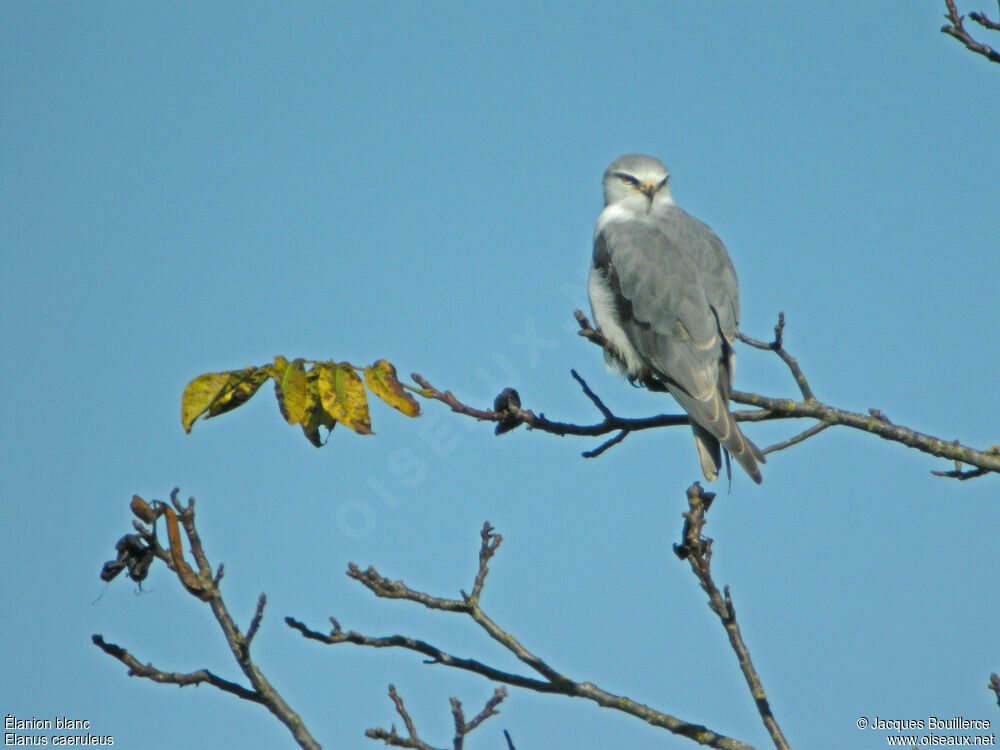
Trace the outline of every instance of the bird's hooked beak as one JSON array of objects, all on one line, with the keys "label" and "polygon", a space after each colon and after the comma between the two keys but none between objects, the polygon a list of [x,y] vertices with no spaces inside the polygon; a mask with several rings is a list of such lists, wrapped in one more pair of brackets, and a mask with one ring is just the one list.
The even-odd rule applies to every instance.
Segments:
[{"label": "bird's hooked beak", "polygon": [[649,213],[652,209],[654,198],[661,184],[653,181],[646,181],[648,182],[636,186],[636,189],[647,198],[648,202],[647,207],[647,213]]}]

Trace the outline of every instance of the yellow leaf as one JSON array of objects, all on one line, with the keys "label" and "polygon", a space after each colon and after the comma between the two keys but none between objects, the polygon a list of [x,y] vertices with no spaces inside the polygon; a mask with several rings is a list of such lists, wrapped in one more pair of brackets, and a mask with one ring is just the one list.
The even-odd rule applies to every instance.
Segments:
[{"label": "yellow leaf", "polygon": [[325,427],[330,433],[336,425],[336,419],[327,412],[320,397],[319,374],[325,365],[322,363],[314,366],[306,373],[310,391],[310,408],[301,426],[303,432],[308,441],[316,447],[321,447],[326,443],[320,438],[319,427]]},{"label": "yellow leaf", "polygon": [[199,416],[207,411],[225,387],[229,380],[230,373],[225,372],[221,373],[209,373],[201,375],[189,382],[182,395],[181,416],[185,432],[190,433],[193,423]]},{"label": "yellow leaf", "polygon": [[243,370],[229,373],[230,377],[222,391],[209,407],[206,419],[228,412],[242,405],[252,397],[269,376],[269,371],[265,368],[248,367]]},{"label": "yellow leaf", "polygon": [[337,422],[319,403],[310,413],[308,420],[301,425],[302,431],[311,444],[317,447],[322,447],[324,443],[320,436],[319,427],[325,427],[328,431],[332,431]]},{"label": "yellow leaf", "polygon": [[388,360],[382,359],[365,368],[365,381],[369,389],[386,403],[410,417],[415,417],[419,415],[420,409],[419,403],[403,389],[397,378],[396,369]]},{"label": "yellow leaf", "polygon": [[365,390],[363,382],[350,366],[343,364],[324,363],[313,368],[317,373],[317,383],[322,406],[336,420],[360,434],[372,434]]},{"label": "yellow leaf", "polygon": [[302,360],[298,359],[290,363],[281,356],[275,358],[275,364],[269,371],[275,382],[275,389],[281,413],[289,424],[302,424],[308,419],[310,406],[313,399]]},{"label": "yellow leaf", "polygon": [[346,420],[341,420],[344,424],[360,434],[372,434],[366,391],[362,380],[352,368],[345,364],[337,365],[336,374],[336,388],[339,401],[344,405],[346,412]]},{"label": "yellow leaf", "polygon": [[239,407],[252,397],[269,375],[268,370],[248,367],[242,370],[203,374],[190,382],[183,393],[181,412],[182,424],[186,432],[190,433],[195,420],[204,413],[207,419]]}]

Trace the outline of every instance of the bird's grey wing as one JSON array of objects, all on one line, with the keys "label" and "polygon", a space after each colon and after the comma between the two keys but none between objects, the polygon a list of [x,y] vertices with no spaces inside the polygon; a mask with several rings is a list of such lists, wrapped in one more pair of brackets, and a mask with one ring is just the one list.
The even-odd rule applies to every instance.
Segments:
[{"label": "bird's grey wing", "polygon": [[[731,357],[730,337],[722,329],[723,317],[735,336],[737,304],[735,297],[735,274],[723,247],[723,257],[708,263],[702,271],[691,251],[657,226],[643,221],[610,222],[599,235],[595,244],[595,265],[604,270],[609,286],[616,296],[621,324],[632,344],[690,416],[704,473],[708,479],[716,478],[720,464],[720,441],[757,482],[760,476],[754,459],[760,453],[741,433],[728,409]],[[709,292],[728,304],[723,311],[716,310],[708,299]],[[680,239],[689,240],[682,231]],[[712,271],[718,265],[722,272]]]},{"label": "bird's grey wing", "polygon": [[735,269],[724,245],[712,229],[677,206],[672,206],[656,216],[656,226],[696,265],[707,302],[717,315],[719,327],[730,342],[735,338],[739,316],[739,303],[738,284]]},{"label": "bird's grey wing", "polygon": [[[689,257],[696,267],[706,299],[717,320],[718,329],[724,340],[720,354],[718,373],[718,391],[722,405],[728,416],[728,401],[735,368],[735,353],[733,346],[738,330],[739,308],[738,284],[734,266],[722,242],[712,229],[677,206],[672,206],[656,215],[656,226]],[[763,454],[752,442],[744,436],[730,414],[729,418],[729,437],[724,437],[716,430],[712,431],[722,442],[730,453],[758,483],[762,480],[756,462],[765,462]],[[705,452],[717,454],[718,449],[709,441],[704,441],[696,428],[696,441],[705,466]]]},{"label": "bird's grey wing", "polygon": [[682,249],[661,231],[649,223],[637,220],[609,223],[599,235],[595,244],[595,265],[605,271],[609,286],[615,295],[622,324],[631,344],[665,382],[674,384],[698,400],[707,400],[716,387],[718,363],[722,344],[716,320],[705,295],[697,267]]}]

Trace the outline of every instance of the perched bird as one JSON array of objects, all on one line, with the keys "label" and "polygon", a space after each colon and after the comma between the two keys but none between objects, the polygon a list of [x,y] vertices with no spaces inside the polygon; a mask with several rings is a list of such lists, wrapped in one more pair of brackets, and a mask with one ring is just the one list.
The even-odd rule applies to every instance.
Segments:
[{"label": "perched bird", "polygon": [[710,482],[718,478],[721,461],[720,444],[756,483],[763,481],[758,465],[766,460],[758,448],[742,434],[728,407],[735,362],[733,343],[736,336],[739,312],[738,287],[734,267],[722,242],[709,227],[674,204],[668,185],[669,173],[664,164],[652,157],[632,154],[617,158],[607,169],[603,178],[605,207],[597,221],[588,290],[596,325],[620,354],[620,362],[607,354],[609,363],[621,366],[630,381],[669,391],[688,414],[704,475]]}]

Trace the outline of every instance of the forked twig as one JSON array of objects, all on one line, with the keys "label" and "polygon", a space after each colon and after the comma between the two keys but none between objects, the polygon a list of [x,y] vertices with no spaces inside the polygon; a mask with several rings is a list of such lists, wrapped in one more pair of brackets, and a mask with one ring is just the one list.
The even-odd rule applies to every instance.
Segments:
[{"label": "forked twig", "polygon": [[[866,414],[840,409],[821,402],[816,398],[798,362],[784,347],[785,315],[779,312],[774,341],[767,344],[739,333],[740,340],[752,347],[775,352],[788,368],[804,400],[776,398],[740,391],[731,392],[731,401],[759,408],[755,411],[738,411],[733,414],[737,421],[757,421],[806,418],[817,420],[818,424],[787,440],[769,447],[764,452],[775,452],[804,441],[832,426],[844,426],[870,433],[886,440],[897,442],[925,453],[975,467],[973,471],[962,471],[957,466],[955,472],[933,472],[937,475],[962,479],[968,479],[990,473],[1000,473],[1000,447],[979,450],[963,445],[958,441],[948,441],[892,423],[880,410],[872,409]],[[603,348],[607,355],[614,355],[616,350],[598,330],[593,329],[584,315],[577,309],[575,316],[581,327],[580,335]],[[634,425],[628,429],[647,429],[647,425]]]},{"label": "forked twig", "polygon": [[[145,546],[144,551],[134,543],[124,549],[133,556],[127,559],[130,574],[135,577],[135,556],[144,554],[160,559],[173,571],[184,588],[196,598],[208,603],[238,665],[250,683],[250,689],[224,679],[205,669],[189,673],[165,672],[149,664],[142,664],[124,648],[108,642],[99,634],[92,635],[92,640],[98,648],[127,666],[129,676],[142,677],[156,682],[181,686],[207,684],[246,700],[263,705],[289,729],[299,746],[308,750],[319,750],[320,746],[310,734],[302,721],[269,682],[250,657],[250,644],[260,625],[267,598],[262,593],[246,636],[239,630],[224,603],[219,586],[223,570],[222,566],[213,574],[195,525],[194,498],[184,505],[177,498],[179,490],[173,489],[170,504],[155,501],[149,505],[137,496],[133,497],[131,507],[138,519],[134,524]],[[157,537],[155,524],[161,517],[166,521],[168,546],[163,548]],[[122,548],[117,566],[114,561],[106,565],[101,577],[109,580],[120,571]],[[198,572],[185,561],[180,534],[182,528]],[[144,579],[147,563],[140,571]],[[153,528],[148,528],[139,522],[149,523]]]},{"label": "forked twig", "polygon": [[488,570],[488,563],[496,553],[501,541],[487,522],[482,529],[478,568],[471,595],[463,593],[460,599],[438,597],[411,588],[401,581],[394,581],[379,575],[372,566],[363,571],[353,563],[349,566],[348,575],[363,584],[378,597],[409,600],[435,610],[465,614],[475,621],[488,635],[502,645],[539,677],[505,671],[476,660],[459,657],[422,640],[403,635],[369,636],[353,631],[344,631],[335,617],[329,619],[334,628],[328,633],[319,632],[292,618],[286,618],[286,623],[309,639],[331,645],[346,643],[377,648],[396,647],[414,651],[429,657],[427,663],[448,666],[474,673],[495,681],[540,692],[586,698],[604,707],[620,711],[709,747],[731,750],[751,750],[751,746],[698,725],[659,711],[625,697],[610,693],[589,682],[578,682],[563,674],[529,649],[511,634],[503,629],[482,610],[479,601]]},{"label": "forked twig", "polygon": [[[1000,63],[1000,52],[988,45],[975,40],[964,27],[964,17],[960,15],[953,0],[944,0],[948,11],[945,17],[948,23],[942,27],[941,31],[957,39],[969,50],[985,57],[992,62]],[[1000,23],[991,21],[983,13],[973,12],[968,16],[985,29],[995,31],[1000,30]]]},{"label": "forked twig", "polygon": [[689,511],[682,514],[685,520],[681,543],[674,548],[679,557],[688,561],[701,586],[709,597],[709,606],[719,618],[724,627],[763,722],[777,750],[789,750],[789,746],[773,714],[761,681],[752,661],[738,624],[729,588],[725,586],[721,594],[711,575],[712,540],[704,537],[705,516],[716,494],[703,491],[699,483],[694,483],[687,491]]},{"label": "forked twig", "polygon": [[[817,424],[784,441],[768,447],[764,452],[776,452],[805,441],[832,426],[843,426],[873,434],[883,439],[900,443],[925,453],[975,467],[974,471],[932,472],[939,476],[968,479],[990,473],[1000,473],[1000,449],[977,450],[955,441],[948,441],[893,423],[875,408],[866,414],[840,409],[821,402],[817,399],[797,360],[784,348],[785,316],[780,312],[774,340],[768,344],[738,333],[739,339],[751,347],[774,352],[788,368],[802,396],[802,400],[770,397],[754,393],[735,391],[730,394],[731,401],[758,408],[732,412],[738,422],[753,422],[792,419],[814,419]],[[601,421],[587,425],[554,421],[521,406],[520,395],[510,387],[498,396],[494,410],[477,409],[462,402],[449,391],[440,391],[415,372],[412,377],[421,387],[421,395],[447,404],[454,412],[477,419],[496,423],[498,435],[523,424],[529,429],[561,436],[597,436],[614,434],[597,448],[581,453],[586,458],[593,458],[620,443],[632,432],[669,426],[690,425],[687,415],[660,415],[644,418],[626,418],[617,416],[594,392],[576,371],[570,373],[602,416]],[[609,357],[619,356],[615,347],[577,310],[574,314],[580,326],[579,335],[600,346]],[[655,391],[665,391],[665,386],[652,379],[633,384]]]},{"label": "forked twig", "polygon": [[[408,736],[404,738],[398,734],[394,724],[390,729],[376,728],[366,730],[365,735],[371,739],[380,740],[387,745],[408,748],[415,750],[438,750],[419,738],[413,721],[396,690],[394,685],[389,685],[389,694],[397,712],[404,723]],[[449,698],[454,722],[455,732],[452,742],[452,750],[463,750],[464,738],[490,717],[499,714],[497,707],[506,698],[507,690],[500,686],[478,714],[469,722],[465,722],[462,704],[456,697]]]}]

